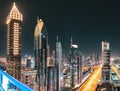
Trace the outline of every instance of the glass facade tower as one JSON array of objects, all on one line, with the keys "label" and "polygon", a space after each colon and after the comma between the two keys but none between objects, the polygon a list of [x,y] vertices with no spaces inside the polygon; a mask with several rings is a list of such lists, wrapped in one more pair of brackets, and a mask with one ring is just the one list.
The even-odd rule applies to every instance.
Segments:
[{"label": "glass facade tower", "polygon": [[38,84],[39,88],[38,87],[39,91],[46,91],[47,87],[47,47],[48,43],[47,34],[47,30],[41,18],[40,21],[38,18],[37,23],[37,24],[35,28],[34,37],[34,45],[35,59],[35,68],[37,71],[37,76],[36,80]]},{"label": "glass facade tower", "polygon": [[55,58],[56,56],[55,60],[56,58],[55,62],[55,66],[56,72],[55,76],[56,80],[55,78],[56,84],[56,90],[54,91],[62,91],[63,83],[63,63],[62,65],[63,61],[62,57],[63,59],[62,55],[63,57],[62,51],[62,47],[61,42],[58,41],[58,37],[57,36],[56,49]]}]

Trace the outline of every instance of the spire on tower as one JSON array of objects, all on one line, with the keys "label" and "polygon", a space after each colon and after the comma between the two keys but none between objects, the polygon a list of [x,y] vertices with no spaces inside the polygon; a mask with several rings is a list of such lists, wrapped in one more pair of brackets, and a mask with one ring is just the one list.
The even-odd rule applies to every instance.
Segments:
[{"label": "spire on tower", "polygon": [[107,38],[105,38],[105,42],[107,42]]},{"label": "spire on tower", "polygon": [[59,37],[57,36],[56,38],[58,39],[56,41],[58,42],[59,41]]},{"label": "spire on tower", "polygon": [[39,23],[39,16],[37,16],[37,23]]},{"label": "spire on tower", "polygon": [[72,35],[71,38],[71,47],[73,43]]}]

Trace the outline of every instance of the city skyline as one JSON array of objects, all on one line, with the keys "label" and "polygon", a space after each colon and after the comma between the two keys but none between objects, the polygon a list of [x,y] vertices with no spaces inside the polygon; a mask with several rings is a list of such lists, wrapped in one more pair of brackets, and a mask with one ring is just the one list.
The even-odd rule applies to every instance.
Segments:
[{"label": "city skyline", "polygon": [[[44,1],[36,2],[31,1],[27,2],[27,1],[9,0],[2,2],[0,9],[2,8],[3,12],[0,18],[0,52],[0,91],[12,90],[39,91],[103,91],[101,90],[109,91],[113,91],[120,90],[120,63],[119,52],[120,50],[119,45],[120,45],[119,41],[120,37],[117,24],[119,24],[119,17],[117,17],[119,13],[119,9],[116,2],[108,1],[110,2],[102,1],[66,1],[50,1],[52,2]],[[4,26],[4,15],[5,17],[5,26]],[[6,55],[7,56],[3,55],[5,50]],[[9,12],[6,8],[10,8]]]},{"label": "city skyline", "polygon": [[[104,1],[90,1],[85,1],[87,2],[81,1],[64,1],[52,1],[54,2],[41,1],[40,3],[32,1],[27,2],[22,0],[18,1],[13,0],[13,1],[6,0],[1,2],[0,7],[1,14],[0,19],[0,30],[1,34],[5,34],[4,32],[6,31],[6,27],[5,23],[7,14],[10,10],[12,7],[12,2],[14,1],[17,3],[18,9],[20,6],[20,10],[23,14],[24,15],[22,35],[22,50],[26,50],[25,52],[23,51],[21,55],[30,54],[34,55],[34,28],[36,23],[37,17],[38,16],[43,19],[46,25],[48,32],[48,40],[51,50],[55,49],[55,44],[56,36],[58,35],[60,40],[63,45],[63,50],[67,53],[69,53],[70,45],[70,39],[71,35],[73,37],[73,41],[79,46],[79,50],[83,52],[85,54],[89,54],[94,52],[98,52],[100,55],[101,50],[100,46],[101,41],[105,40],[106,37],[111,44],[111,53],[113,56],[118,55],[116,56],[120,55],[119,51],[120,51],[119,45],[120,45],[119,41],[120,37],[119,38],[120,20],[119,16],[120,14],[120,9],[119,2],[115,2],[109,1],[110,2]],[[5,40],[5,36],[1,35],[3,36],[3,43]],[[5,56],[5,52],[1,52],[4,54],[0,54],[4,56]],[[4,51],[6,50],[1,50]]]}]

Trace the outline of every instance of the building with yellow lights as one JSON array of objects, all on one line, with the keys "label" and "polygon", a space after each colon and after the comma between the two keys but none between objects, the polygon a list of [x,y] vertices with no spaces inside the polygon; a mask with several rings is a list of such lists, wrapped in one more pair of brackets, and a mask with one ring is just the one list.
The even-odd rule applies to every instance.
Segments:
[{"label": "building with yellow lights", "polygon": [[7,70],[7,72],[12,76],[19,80],[20,80],[21,68],[21,37],[22,23],[23,17],[22,15],[16,6],[15,2],[14,4],[13,2],[13,6],[8,16],[7,17],[6,23],[7,25],[7,52],[6,50],[7,58],[8,65]]}]

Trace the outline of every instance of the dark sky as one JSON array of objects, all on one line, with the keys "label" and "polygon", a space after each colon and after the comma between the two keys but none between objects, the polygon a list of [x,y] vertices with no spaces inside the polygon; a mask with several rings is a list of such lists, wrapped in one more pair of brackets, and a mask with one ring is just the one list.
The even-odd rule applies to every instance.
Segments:
[{"label": "dark sky", "polygon": [[75,43],[79,45],[79,50],[83,52],[85,54],[89,54],[94,52],[96,53],[100,53],[101,51],[101,41],[105,40],[106,37],[109,42],[110,42],[111,46],[111,51],[113,56],[119,56],[120,54],[120,1],[118,0],[18,0],[0,0],[0,35],[2,35],[0,39],[0,44],[1,48],[0,50],[1,54],[0,55],[5,55],[5,45],[3,48],[3,44],[4,46],[6,41],[5,42],[6,34],[5,36],[6,31],[6,27],[5,22],[6,18],[10,11],[12,7],[13,3],[13,1],[15,1],[18,8],[20,10],[24,17],[23,25],[22,38],[22,54],[34,54],[33,48],[34,46],[34,31],[36,23],[37,17],[42,18],[48,30],[49,44],[51,46],[51,50],[55,49],[55,45],[56,37],[58,34],[60,40],[61,40],[65,53],[69,52],[70,41],[70,37],[72,36]]}]

